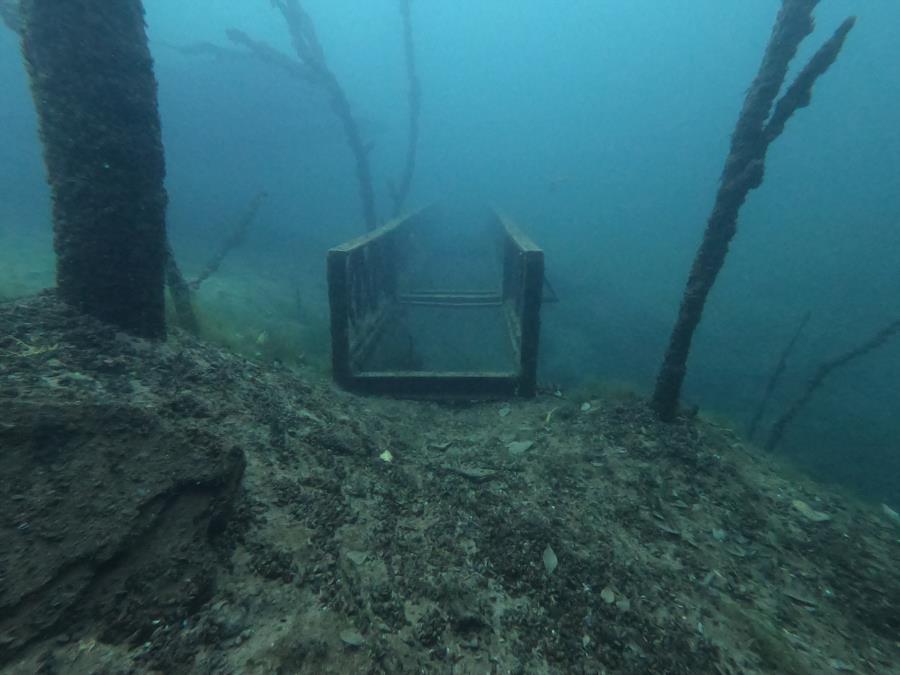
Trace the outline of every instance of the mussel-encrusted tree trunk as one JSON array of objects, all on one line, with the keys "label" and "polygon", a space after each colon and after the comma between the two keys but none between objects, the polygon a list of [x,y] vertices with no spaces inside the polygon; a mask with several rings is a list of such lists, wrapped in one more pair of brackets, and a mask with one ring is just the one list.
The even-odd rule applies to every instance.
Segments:
[{"label": "mussel-encrusted tree trunk", "polygon": [[694,332],[699,324],[707,297],[725,260],[730,242],[735,235],[739,211],[750,191],[760,186],[763,180],[766,154],[771,143],[780,136],[789,118],[799,109],[810,104],[813,83],[833,64],[856,20],[852,17],[844,21],[834,34],[816,53],[779,100],[775,102],[800,43],[813,31],[814,23],[812,13],[819,0],[783,0],[759,71],[746,96],[731,142],[730,152],[721,176],[717,197],[701,244],[691,269],[679,312],[656,384],[652,404],[659,417],[665,421],[672,421],[677,415],[680,392],[686,371],[686,364]]},{"label": "mussel-encrusted tree trunk", "polygon": [[53,205],[54,245],[57,256],[57,282],[60,298],[84,311],[136,335],[155,338],[165,336],[164,305],[164,274],[166,258],[164,159],[157,103],[157,87],[145,31],[143,6],[139,0],[22,0],[21,7],[22,44],[38,118]]}]

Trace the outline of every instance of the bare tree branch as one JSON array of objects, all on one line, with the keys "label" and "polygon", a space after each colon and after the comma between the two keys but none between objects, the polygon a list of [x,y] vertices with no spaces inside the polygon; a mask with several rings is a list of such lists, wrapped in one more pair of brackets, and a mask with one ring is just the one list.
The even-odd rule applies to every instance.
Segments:
[{"label": "bare tree branch", "polygon": [[786,369],[788,359],[800,337],[811,316],[811,312],[807,311],[795,331],[790,340],[782,351],[770,377],[767,383],[764,394],[748,427],[747,438],[752,439],[778,383]]},{"label": "bare tree branch", "polygon": [[679,312],[658,377],[652,401],[653,407],[663,421],[675,420],[692,339],[701,319],[706,300],[724,263],[730,243],[736,232],[738,214],[750,191],[760,186],[763,180],[766,154],[770,143],[779,136],[786,122],[796,110],[808,104],[813,83],[833,63],[854,20],[848,19],[829,42],[818,52],[779,102],[767,125],[774,102],[784,82],[789,66],[801,42],[812,32],[814,25],[812,13],[819,0],[783,0],[760,69],[748,92],[731,140],[731,148],[723,170],[714,206],[689,275]]},{"label": "bare tree branch", "polygon": [[766,443],[766,449],[770,450],[774,449],[781,439],[787,426],[809,402],[815,393],[824,383],[827,377],[834,371],[845,366],[859,358],[882,346],[890,339],[900,332],[900,319],[896,319],[881,329],[873,336],[856,347],[820,365],[804,391],[801,395],[773,425]]},{"label": "bare tree branch", "polygon": [[411,0],[399,0],[400,7],[404,28],[404,47],[406,58],[408,89],[409,124],[407,149],[404,168],[399,185],[390,185],[394,216],[398,216],[408,196],[415,167],[419,135],[419,121],[421,105],[421,90],[416,68],[415,54],[411,15]]},{"label": "bare tree branch", "polygon": [[314,72],[307,65],[292,58],[272,47],[267,43],[255,40],[244,32],[236,29],[228,29],[225,34],[231,41],[247,48],[260,60],[283,70],[291,76],[300,79],[311,82],[315,79]]},{"label": "bare tree branch", "polygon": [[353,115],[349,101],[340,83],[328,66],[325,55],[317,36],[313,22],[298,0],[272,0],[273,6],[280,11],[287,25],[298,60],[291,59],[264,42],[252,39],[246,33],[233,29],[227,32],[229,39],[238,44],[242,44],[263,60],[278,66],[295,76],[308,80],[324,88],[331,101],[331,107],[340,120],[348,143],[355,160],[357,180],[365,225],[369,232],[378,226],[368,153],[370,148],[364,143],[357,123]]}]

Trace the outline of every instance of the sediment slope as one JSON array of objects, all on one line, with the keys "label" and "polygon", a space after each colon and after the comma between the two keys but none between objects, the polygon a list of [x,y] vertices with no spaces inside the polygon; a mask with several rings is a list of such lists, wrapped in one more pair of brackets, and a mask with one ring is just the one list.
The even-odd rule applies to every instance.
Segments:
[{"label": "sediment slope", "polygon": [[448,405],[355,398],[306,373],[263,367],[176,332],[165,344],[132,339],[65,309],[48,295],[0,305],[0,480],[0,648],[6,672],[323,673],[386,672],[707,673],[897,672],[900,593],[900,528],[886,513],[792,476],[723,428],[698,420],[660,426],[639,399],[572,401],[548,395],[529,402]]}]

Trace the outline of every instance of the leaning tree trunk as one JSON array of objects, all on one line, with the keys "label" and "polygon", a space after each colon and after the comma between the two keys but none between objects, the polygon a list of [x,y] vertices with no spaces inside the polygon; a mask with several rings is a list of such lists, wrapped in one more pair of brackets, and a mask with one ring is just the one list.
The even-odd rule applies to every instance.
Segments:
[{"label": "leaning tree trunk", "polygon": [[22,46],[36,108],[53,202],[54,245],[57,256],[57,281],[60,298],[84,311],[136,335],[158,338],[165,335],[164,306],[164,273],[166,257],[164,162],[153,65],[144,28],[144,15],[141,0],[23,0],[21,7]]},{"label": "leaning tree trunk", "polygon": [[812,13],[819,0],[784,0],[757,75],[746,96],[731,142],[730,152],[721,176],[720,186],[706,230],[689,275],[679,312],[657,380],[652,404],[659,417],[666,422],[675,420],[692,339],[701,318],[706,300],[724,263],[730,243],[735,234],[739,212],[750,191],[760,186],[763,180],[765,160],[768,148],[782,133],[788,119],[799,109],[810,104],[813,84],[834,62],[855,22],[853,16],[844,21],[834,34],[816,53],[779,100],[775,102],[800,43],[813,31],[814,23]]}]

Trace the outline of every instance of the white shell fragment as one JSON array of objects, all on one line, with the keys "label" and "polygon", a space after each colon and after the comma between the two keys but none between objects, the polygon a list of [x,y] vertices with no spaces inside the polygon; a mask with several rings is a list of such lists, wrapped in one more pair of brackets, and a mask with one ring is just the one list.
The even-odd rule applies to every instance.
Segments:
[{"label": "white shell fragment", "polygon": [[357,565],[363,564],[369,555],[363,551],[353,551],[351,550],[346,553],[347,558],[352,562]]},{"label": "white shell fragment", "polygon": [[388,449],[379,454],[379,458],[384,462],[389,463],[393,461],[393,455]]},{"label": "white shell fragment", "polygon": [[590,411],[592,407],[590,403],[588,402],[584,402],[581,406],[580,408],[581,412],[586,412]]},{"label": "white shell fragment", "polygon": [[827,514],[817,511],[801,500],[794,500],[792,503],[793,508],[797,510],[802,515],[807,519],[813,522],[825,522],[831,520],[831,516]]},{"label": "white shell fragment", "polygon": [[357,648],[361,646],[365,643],[364,637],[356,631],[351,629],[346,629],[340,632],[340,640],[346,645],[350,647]]},{"label": "white shell fragment", "polygon": [[522,454],[528,450],[534,445],[534,441],[515,441],[508,444],[507,447],[510,453],[516,455]]},{"label": "white shell fragment", "polygon": [[548,544],[543,553],[542,559],[545,569],[549,575],[552,575],[558,564],[558,559],[552,547]]}]

